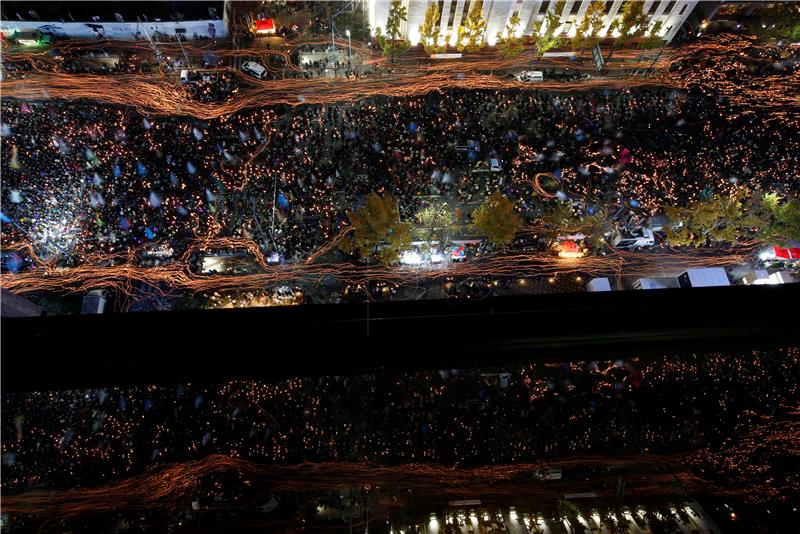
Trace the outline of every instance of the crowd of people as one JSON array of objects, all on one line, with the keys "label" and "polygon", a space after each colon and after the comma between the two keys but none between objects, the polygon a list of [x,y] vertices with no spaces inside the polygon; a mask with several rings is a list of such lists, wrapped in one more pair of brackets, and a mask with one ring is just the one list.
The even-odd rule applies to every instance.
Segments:
[{"label": "crowd of people", "polygon": [[195,459],[216,453],[258,462],[293,464],[305,461],[366,461],[389,465],[419,462],[461,466],[546,461],[584,454],[667,453],[705,448],[715,450],[767,420],[788,418],[797,404],[800,354],[796,348],[776,351],[568,363],[542,363],[498,369],[481,369],[274,380],[266,382],[238,381],[215,385],[192,384],[3,394],[3,490],[15,492],[42,486],[72,487],[135,475],[154,465]]},{"label": "crowd of people", "polygon": [[[253,237],[274,243],[288,261],[303,260],[338,232],[347,220],[346,211],[358,207],[371,192],[394,194],[404,218],[411,219],[419,207],[421,196],[435,194],[461,202],[477,202],[498,189],[526,212],[541,204],[526,178],[535,172],[555,172],[567,194],[607,201],[632,201],[651,213],[663,205],[680,205],[710,192],[727,192],[742,186],[784,193],[796,191],[800,161],[800,141],[756,112],[733,116],[721,111],[716,100],[696,92],[655,89],[560,94],[523,91],[450,90],[409,98],[375,98],[347,105],[302,106],[248,110],[206,122],[183,117],[145,117],[130,109],[79,103],[2,101],[3,241],[31,240],[41,254],[59,254],[66,262],[79,263],[91,252],[121,252],[148,242],[168,240],[176,246],[215,227],[222,236]],[[471,173],[477,162],[496,157],[502,164],[501,172]],[[456,150],[469,140],[478,141],[480,149]]]}]

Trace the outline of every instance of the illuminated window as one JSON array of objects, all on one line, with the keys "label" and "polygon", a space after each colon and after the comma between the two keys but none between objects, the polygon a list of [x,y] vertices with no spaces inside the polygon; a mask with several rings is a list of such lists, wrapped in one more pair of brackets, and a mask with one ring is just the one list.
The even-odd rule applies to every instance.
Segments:
[{"label": "illuminated window", "polygon": [[453,24],[455,18],[455,14],[457,9],[457,6],[453,5],[451,5],[449,14],[448,23],[448,28],[451,28]]}]

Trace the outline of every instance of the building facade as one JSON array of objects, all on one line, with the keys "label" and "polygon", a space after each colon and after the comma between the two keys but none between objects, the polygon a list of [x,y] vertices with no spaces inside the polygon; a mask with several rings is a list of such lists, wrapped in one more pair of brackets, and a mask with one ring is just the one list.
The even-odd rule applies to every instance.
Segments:
[{"label": "building facade", "polygon": [[128,41],[143,40],[150,38],[154,40],[175,40],[178,34],[184,40],[197,38],[224,39],[228,36],[223,1],[217,0],[206,2],[98,2],[94,1],[56,2],[31,2],[4,0],[0,6],[0,33],[12,35],[16,32],[37,31],[59,38],[92,39],[108,39]]},{"label": "building facade", "polygon": [[[545,23],[545,14],[555,8],[557,0],[484,0],[482,10],[487,22],[486,38],[489,45],[495,45],[497,33],[502,32],[511,16],[518,15],[521,20],[518,36],[530,36],[542,30]],[[608,32],[612,22],[618,16],[625,1],[643,1],[650,27],[658,20],[663,21],[660,33],[668,43],[674,38],[699,2],[695,0],[610,0],[606,2],[606,14],[600,36],[615,37]],[[441,15],[440,24],[440,35],[449,35],[451,47],[455,45],[457,29],[465,19],[473,3],[480,0],[438,0]],[[436,0],[402,0],[407,9],[408,17],[401,27],[402,36],[415,45],[420,41],[419,27],[423,22],[428,4]],[[561,34],[572,38],[592,0],[566,0],[561,15]],[[370,28],[385,27],[391,0],[368,0],[366,8],[368,13]]]}]

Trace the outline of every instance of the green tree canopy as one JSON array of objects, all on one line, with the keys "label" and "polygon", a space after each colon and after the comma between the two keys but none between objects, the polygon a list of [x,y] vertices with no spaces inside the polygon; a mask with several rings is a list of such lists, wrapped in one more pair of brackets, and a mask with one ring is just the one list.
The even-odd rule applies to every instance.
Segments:
[{"label": "green tree canopy", "polygon": [[483,233],[495,246],[504,246],[511,242],[521,227],[523,222],[521,217],[515,212],[513,203],[499,192],[495,192],[480,205],[473,213],[474,227]]},{"label": "green tree canopy", "polygon": [[697,200],[684,207],[664,206],[664,211],[672,224],[683,223],[677,229],[671,225],[666,228],[667,241],[673,246],[702,246],[710,242],[727,242],[734,243],[739,239],[756,237],[763,231],[765,223],[763,218],[748,208],[750,204],[746,192],[743,191],[734,196],[726,195],[716,195],[706,200]]},{"label": "green tree canopy", "polygon": [[787,38],[794,42],[800,41],[800,2],[780,2],[770,6],[762,24],[756,24],[750,29],[762,40],[767,41],[773,39]]},{"label": "green tree canopy", "polygon": [[394,197],[388,194],[383,196],[373,193],[368,198],[364,206],[354,211],[348,211],[347,215],[353,228],[353,236],[351,240],[343,242],[342,249],[348,252],[358,252],[362,258],[374,258],[387,265],[397,260],[401,252],[407,248],[412,241],[411,227],[410,223],[400,222],[398,205]]},{"label": "green tree canopy", "polygon": [[497,42],[498,51],[505,57],[515,57],[524,51],[523,39],[516,35],[521,24],[521,20],[518,14],[513,14],[510,18],[503,32],[497,34],[498,41]]},{"label": "green tree canopy", "polygon": [[392,0],[392,1],[387,19],[385,35],[380,27],[376,28],[375,33],[376,38],[382,49],[384,55],[391,57],[393,62],[395,56],[410,49],[410,43],[406,40],[400,40],[400,26],[402,22],[407,20],[407,10],[400,0]]},{"label": "green tree canopy", "polygon": [[644,2],[638,1],[626,1],[619,15],[610,26],[610,32],[617,31],[621,34],[615,40],[615,46],[620,46],[625,44],[634,39],[642,37],[647,30],[647,15],[644,11]]},{"label": "green tree canopy", "polygon": [[800,240],[800,197],[794,196],[782,199],[776,194],[772,193],[756,194],[750,203],[751,209],[762,222],[760,238],[768,242],[787,243],[791,241]]},{"label": "green tree canopy", "polygon": [[442,237],[441,233],[449,230],[455,222],[454,214],[447,204],[431,204],[420,209],[416,215],[417,220],[420,226],[428,231],[428,240],[431,241]]},{"label": "green tree canopy", "polygon": [[577,50],[587,48],[591,48],[600,41],[599,33],[601,29],[606,12],[605,0],[593,0],[587,9],[581,21],[576,30],[576,34],[572,41],[573,50]]},{"label": "green tree canopy", "polygon": [[656,48],[660,46],[665,42],[664,38],[660,36],[660,32],[663,25],[663,21],[658,19],[653,25],[649,32],[647,32],[644,39],[641,44],[642,48],[647,49],[652,49]]},{"label": "green tree canopy", "polygon": [[386,24],[386,36],[392,40],[397,40],[400,34],[400,26],[402,22],[407,20],[407,10],[400,0],[392,0]]},{"label": "green tree canopy", "polygon": [[642,52],[637,60],[637,62],[642,60],[646,50],[662,47],[662,50],[652,60],[650,65],[647,70],[649,73],[656,61],[660,56],[667,41],[659,34],[663,25],[663,21],[659,20],[653,24],[649,32],[646,33],[640,45],[642,48]]},{"label": "green tree canopy", "polygon": [[487,22],[482,13],[483,1],[473,1],[468,15],[463,24],[459,26],[457,33],[457,49],[460,53],[464,51],[471,52],[477,52],[484,48],[486,44],[484,36],[486,30]]},{"label": "green tree canopy", "polygon": [[604,209],[598,209],[594,214],[578,217],[570,205],[564,202],[557,201],[539,215],[545,227],[538,232],[543,236],[552,239],[556,237],[570,234],[581,233],[596,240],[602,238],[605,234],[614,230],[614,225],[610,219],[609,213]]},{"label": "green tree canopy", "polygon": [[437,2],[433,2],[428,5],[423,23],[419,27],[420,36],[424,49],[427,54],[431,54],[444,51],[446,48],[446,40],[442,45],[438,29],[441,13]]},{"label": "green tree canopy", "polygon": [[559,235],[563,235],[573,233],[580,231],[581,224],[571,207],[566,203],[557,201],[543,211],[540,215],[544,228],[539,231],[545,237],[552,239]]},{"label": "green tree canopy", "polygon": [[560,0],[553,5],[552,9],[545,14],[545,28],[544,32],[539,31],[535,42],[536,52],[540,57],[546,52],[561,45],[562,40],[557,33],[560,27],[561,15],[567,0]]}]

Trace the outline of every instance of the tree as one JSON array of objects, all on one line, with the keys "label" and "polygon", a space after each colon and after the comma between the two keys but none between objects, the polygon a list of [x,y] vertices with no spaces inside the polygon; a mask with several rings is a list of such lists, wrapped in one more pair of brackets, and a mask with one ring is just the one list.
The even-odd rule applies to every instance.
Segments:
[{"label": "tree", "polygon": [[397,201],[390,195],[380,196],[374,193],[369,196],[365,205],[357,210],[347,212],[347,216],[353,228],[353,236],[351,240],[343,242],[342,249],[348,252],[358,252],[363,259],[375,258],[386,265],[397,260],[401,252],[406,249],[412,240],[411,227],[409,223],[400,222]]},{"label": "tree", "polygon": [[473,213],[474,226],[486,236],[488,240],[497,246],[504,246],[511,242],[522,225],[522,218],[515,212],[513,203],[506,198],[499,192],[495,192],[480,205]]},{"label": "tree", "polygon": [[560,498],[557,504],[557,510],[559,518],[566,519],[574,532],[578,532],[584,528],[578,519],[580,511],[575,504],[565,499]]},{"label": "tree", "polygon": [[560,235],[575,233],[580,232],[580,222],[576,216],[573,209],[566,203],[557,201],[551,206],[540,214],[540,218],[544,226],[540,231],[542,236],[552,239]]},{"label": "tree", "polygon": [[593,48],[600,40],[599,34],[605,15],[605,2],[602,0],[593,0],[587,9],[582,20],[576,30],[576,34],[572,41],[573,51]]},{"label": "tree", "polygon": [[755,24],[752,30],[762,41],[768,41],[774,39],[788,38],[792,42],[800,41],[800,3],[796,2],[781,2],[769,7],[768,14],[762,24]]},{"label": "tree", "polygon": [[365,40],[369,38],[369,33],[365,18],[363,14],[360,10],[352,11],[353,12],[345,10],[336,16],[336,27],[350,30],[353,41],[360,40]]},{"label": "tree", "polygon": [[615,230],[615,226],[611,219],[610,214],[604,209],[599,209],[594,214],[585,216],[581,222],[581,230],[586,236],[594,238],[596,242],[607,234]]},{"label": "tree", "polygon": [[420,37],[425,51],[428,55],[442,51],[447,45],[442,46],[440,43],[440,36],[438,31],[438,27],[441,13],[437,2],[433,2],[428,5],[423,23],[419,26]]},{"label": "tree", "polygon": [[636,1],[629,1],[624,4],[621,14],[611,25],[609,29],[610,32],[618,31],[620,35],[615,39],[614,44],[606,60],[609,61],[617,47],[622,46],[634,39],[642,37],[645,33],[647,29],[647,15],[644,11],[644,2]]},{"label": "tree", "polygon": [[577,216],[571,206],[564,202],[557,202],[548,209],[543,211],[540,215],[544,228],[537,230],[544,237],[552,239],[557,237],[571,234],[582,233],[588,238],[594,238],[595,243],[599,243],[599,239],[615,229],[607,210],[601,208],[591,215]]},{"label": "tree", "polygon": [[645,37],[641,44],[642,48],[642,52],[637,60],[637,63],[641,61],[646,50],[651,50],[655,48],[660,47],[659,53],[655,57],[647,70],[648,73],[661,55],[666,44],[666,40],[659,34],[663,25],[663,21],[660,20],[655,22]]},{"label": "tree", "polygon": [[567,0],[560,0],[553,5],[552,9],[545,14],[545,28],[544,32],[538,32],[535,44],[537,56],[541,57],[546,52],[553,48],[560,46],[562,44],[562,40],[557,33],[560,28],[561,15]]},{"label": "tree", "polygon": [[471,52],[479,52],[486,44],[484,38],[484,34],[486,30],[487,22],[482,13],[482,9],[483,5],[482,1],[473,1],[468,15],[463,24],[459,26],[457,33],[457,49],[460,53],[464,51]]},{"label": "tree", "polygon": [[434,204],[427,205],[419,211],[416,216],[420,226],[428,230],[428,235],[427,240],[431,241],[443,238],[443,235],[437,235],[436,230],[448,230],[455,223],[454,215],[446,203],[440,205]]},{"label": "tree", "polygon": [[517,37],[518,30],[521,23],[521,20],[518,14],[514,14],[510,18],[503,32],[497,34],[498,39],[497,44],[498,49],[502,56],[509,58],[518,56],[524,50],[522,37]]},{"label": "tree", "polygon": [[762,229],[759,236],[764,241],[783,244],[800,239],[800,197],[794,196],[782,200],[777,194],[771,193],[755,195],[750,203],[751,209],[762,222]]},{"label": "tree", "polygon": [[[672,224],[666,228],[667,240],[671,246],[681,246],[685,245],[699,247],[711,242],[726,242],[735,243],[738,239],[755,237],[764,230],[764,219],[751,209],[746,209],[745,206],[751,205],[744,190],[734,196],[717,195],[707,200],[697,200],[684,207],[665,206],[664,211]],[[680,227],[676,228],[672,225],[679,223]]]},{"label": "tree", "polygon": [[380,27],[376,28],[375,33],[376,38],[383,51],[383,54],[390,57],[393,63],[396,55],[407,51],[410,47],[410,43],[406,40],[400,40],[400,26],[402,22],[407,20],[407,9],[402,4],[401,0],[392,0],[386,24],[386,31],[385,36]]}]

